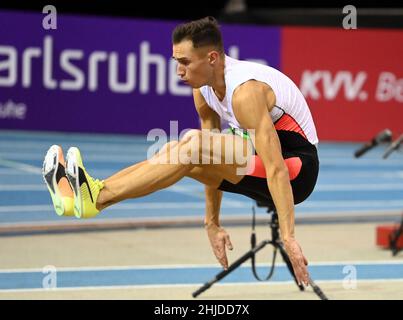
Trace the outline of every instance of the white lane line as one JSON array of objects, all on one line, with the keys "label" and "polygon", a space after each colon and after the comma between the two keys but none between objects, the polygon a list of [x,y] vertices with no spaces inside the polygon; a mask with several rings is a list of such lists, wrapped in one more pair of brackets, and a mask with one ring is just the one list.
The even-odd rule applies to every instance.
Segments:
[{"label": "white lane line", "polygon": [[[339,165],[337,166],[347,165],[350,167],[361,167],[365,165],[381,166],[394,167],[399,167],[403,168],[403,161],[400,159],[390,159],[386,160],[378,159],[364,159],[360,161],[343,157],[338,159],[325,157],[320,157],[320,165]],[[103,152],[98,154],[92,153],[84,154],[84,160],[95,162],[116,162],[114,163],[123,162],[131,162],[137,159],[141,158],[146,161],[147,156],[147,152],[144,152],[142,157],[136,153],[114,154],[110,154]],[[20,153],[0,153],[0,157],[6,158],[10,158],[14,160],[42,160],[45,154],[30,152],[22,152]]]},{"label": "white lane line", "polygon": [[355,183],[347,184],[324,184],[318,183],[315,188],[313,192],[328,191],[381,191],[392,190],[390,191],[399,190],[403,190],[403,184],[393,183],[386,184],[384,183],[369,184],[371,183],[363,184],[353,184]]},{"label": "white lane line", "polygon": [[[152,202],[127,204],[121,203],[113,206],[113,210],[128,210],[139,209],[143,210],[148,209],[179,209],[183,208],[188,209],[204,209],[205,203],[201,201],[199,202],[160,202],[156,203]],[[0,212],[10,212],[16,213],[20,212],[45,211],[54,211],[53,207],[50,205],[17,205],[13,206],[0,206]],[[245,203],[238,201],[234,201],[226,200],[228,201],[223,201],[222,205],[229,208],[250,207],[250,203]]]},{"label": "white lane line", "polygon": [[[173,186],[160,190],[166,192],[166,191],[179,193],[187,195],[196,198],[204,199],[204,191],[203,187],[195,186]],[[47,191],[46,185],[44,184],[0,184],[0,191]]]},{"label": "white lane line", "polygon": [[355,159],[345,158],[347,157],[336,159],[332,157],[319,157],[320,165],[347,165],[355,167],[361,167],[365,165],[386,166],[398,166],[403,167],[403,161],[400,159],[386,159],[388,160],[380,159]]},{"label": "white lane line", "polygon": [[[114,144],[106,143],[83,143],[77,141],[77,143],[64,143],[58,144],[65,148],[70,145],[79,147],[83,151],[91,151],[93,152],[98,151],[104,154],[105,150],[119,152],[117,153],[122,153],[122,150],[125,154],[132,153],[140,153],[144,154],[152,143],[148,142],[139,144],[135,142],[131,143],[112,143]],[[41,143],[29,142],[8,142],[0,141],[0,150],[8,152],[12,154],[26,153],[28,151],[32,152],[36,151],[36,154],[41,153],[46,153],[46,151],[52,144],[45,142]]]},{"label": "white lane line", "polygon": [[317,208],[326,207],[343,208],[347,208],[351,207],[355,208],[370,207],[379,207],[383,206],[388,207],[403,206],[403,200],[369,200],[364,199],[360,200],[338,200],[334,201],[330,200],[322,200],[310,201],[308,200],[296,206],[303,208]]},{"label": "white lane line", "polygon": [[[137,270],[142,270],[175,269],[198,268],[219,268],[219,264],[159,264],[155,265],[140,265],[118,266],[93,266],[71,267],[57,267],[57,271],[65,272],[88,271],[114,271]],[[323,261],[309,262],[309,266],[334,266],[357,265],[403,265],[403,259],[398,259],[396,260],[355,260]],[[10,269],[0,269],[0,273],[32,273],[43,272],[43,268],[14,268]],[[264,263],[260,262],[255,265],[261,267],[271,266],[271,263]],[[278,262],[276,266],[285,268],[286,264],[282,262]],[[248,267],[248,264],[244,264],[243,267]]]},{"label": "white lane line", "polygon": [[[343,191],[352,191],[356,192],[367,191],[403,191],[403,184],[368,184],[364,185],[360,184],[344,184],[340,185],[332,184],[318,184],[315,188],[314,193],[320,192]],[[187,186],[172,186],[160,191],[165,191],[181,193],[195,198],[204,199],[204,190],[203,186],[198,186],[191,185]],[[0,184],[0,191],[47,191],[46,185],[36,184]]]},{"label": "white lane line", "polygon": [[[398,210],[403,207],[403,200],[377,201],[364,200],[360,201],[344,201],[340,203],[336,201],[308,201],[304,204],[297,205],[297,212],[302,209],[317,208],[325,210],[328,209],[343,209],[353,213],[359,213],[362,211],[368,211],[368,208],[377,213],[380,212],[384,212],[390,209]],[[132,211],[143,210],[178,209],[205,209],[205,203],[201,201],[199,202],[177,202],[141,203],[117,204],[112,207],[108,208],[108,212],[117,211],[134,210]],[[13,214],[23,214],[33,212],[51,212],[55,209],[50,205],[10,205],[8,206],[0,206],[0,213]],[[240,208],[251,209],[254,202],[223,200],[222,204],[222,208],[227,209]],[[357,208],[362,210],[357,211]]]},{"label": "white lane line", "polygon": [[0,156],[0,165],[6,167],[13,169],[15,169],[30,173],[40,174],[42,173],[42,169],[34,166],[23,163],[18,162],[9,160],[2,159]]},{"label": "white lane line", "polygon": [[[321,171],[319,174],[319,184],[322,179],[329,179],[333,178],[338,179],[347,179],[351,180],[356,179],[363,179],[367,178],[374,179],[391,179],[394,181],[398,180],[403,179],[403,171],[365,171],[353,172],[333,171],[330,170],[326,171]],[[0,168],[0,176],[3,175],[11,176],[16,175],[16,176],[23,175],[35,175],[42,174],[38,171],[30,172],[9,168]],[[101,177],[106,177],[110,176],[119,170],[113,169],[92,169],[91,172],[94,176]],[[361,183],[364,181],[360,180],[359,182]]]},{"label": "white lane line", "polygon": [[[194,283],[192,284],[163,284],[157,285],[153,284],[147,285],[134,285],[112,286],[65,287],[61,288],[43,288],[21,289],[0,289],[0,293],[31,293],[38,292],[45,293],[43,292],[55,293],[59,292],[84,291],[119,290],[128,290],[151,289],[187,288],[199,287],[203,283]],[[295,285],[295,281],[289,281],[255,282],[250,282],[217,283],[213,285],[219,287],[250,286],[264,286],[268,287],[272,286]],[[403,279],[362,279],[364,280],[357,279],[357,284],[374,283],[398,283],[403,282]],[[342,280],[315,280],[315,284],[342,284]],[[191,299],[191,295],[189,292],[189,299]]]},{"label": "white lane line", "polygon": [[337,171],[329,169],[328,170],[319,172],[319,177],[322,178],[339,178],[337,179],[344,178],[350,179],[353,178],[374,178],[372,179],[381,178],[386,178],[390,179],[403,178],[403,171],[387,170],[389,171],[369,170],[371,171],[365,170],[352,172],[346,171]]},{"label": "white lane line", "polygon": [[15,169],[9,168],[0,168],[0,176],[6,175],[9,176],[31,175],[37,175],[40,173],[36,172],[28,172]]},{"label": "white lane line", "polygon": [[22,185],[17,184],[13,185],[14,184],[1,184],[0,187],[0,191],[46,191],[47,189],[44,183],[43,185],[37,184],[20,184]]},{"label": "white lane line", "polygon": [[[129,154],[125,155],[119,155],[109,154],[104,152],[104,153],[98,155],[93,153],[89,154],[83,154],[84,161],[89,162],[102,162],[123,163],[121,162],[128,163],[135,163],[142,160],[146,160],[147,153],[140,157],[140,156],[134,154],[132,155]],[[7,158],[14,160],[33,160],[42,161],[44,158],[44,154],[34,153],[17,153],[19,154],[11,153],[13,154],[7,153],[0,153],[0,157]]]},{"label": "white lane line", "polygon": [[[364,191],[403,191],[403,184],[354,184],[322,184],[318,183],[313,192],[345,191],[353,191],[357,192]],[[202,185],[177,185],[166,188],[160,191],[168,191],[181,193],[189,195],[195,197],[199,198],[204,199],[204,189]],[[41,184],[0,184],[0,191],[47,191],[46,186]]]},{"label": "white lane line", "polygon": [[[3,141],[9,141],[11,140],[3,139],[6,137],[11,137],[12,142],[25,141],[38,141],[38,138],[41,138],[45,140],[54,141],[58,139],[62,139],[66,141],[72,141],[70,142],[79,141],[94,143],[127,143],[140,142],[146,140],[146,135],[140,135],[134,134],[130,135],[124,134],[113,134],[91,133],[87,134],[83,133],[77,133],[53,131],[38,131],[16,130],[0,130],[0,136]],[[19,137],[21,139],[15,139],[15,137]]]},{"label": "white lane line", "polygon": [[[6,160],[0,158],[0,165],[30,173],[38,174],[42,175],[42,170],[41,168],[14,161]],[[201,195],[195,194],[190,190],[188,188],[184,188],[179,185],[175,185],[165,189],[170,191],[189,196],[196,198],[205,198]],[[0,185],[0,191],[20,191],[25,189],[17,189],[21,187],[15,186]],[[31,190],[29,191],[33,191],[42,190],[38,186],[30,185],[26,188],[32,188],[36,190]]]}]

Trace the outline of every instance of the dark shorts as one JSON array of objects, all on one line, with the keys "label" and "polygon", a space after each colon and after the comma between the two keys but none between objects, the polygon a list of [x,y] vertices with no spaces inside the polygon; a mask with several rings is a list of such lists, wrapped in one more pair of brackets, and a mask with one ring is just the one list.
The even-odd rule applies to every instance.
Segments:
[{"label": "dark shorts", "polygon": [[[300,203],[307,199],[314,189],[317,180],[319,169],[319,161],[316,147],[310,143],[298,133],[287,131],[277,131],[282,148],[282,154],[284,159],[296,159],[300,162],[300,167],[297,175],[292,177],[290,181],[294,198],[294,204]],[[239,183],[233,184],[227,180],[223,180],[218,189],[228,192],[241,194],[263,203],[272,201],[266,178],[253,175],[245,175]]]}]

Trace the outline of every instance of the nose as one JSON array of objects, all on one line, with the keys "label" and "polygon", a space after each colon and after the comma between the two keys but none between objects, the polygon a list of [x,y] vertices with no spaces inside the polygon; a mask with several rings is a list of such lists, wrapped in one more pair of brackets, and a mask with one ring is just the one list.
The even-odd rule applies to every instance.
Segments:
[{"label": "nose", "polygon": [[177,66],[177,74],[179,77],[183,77],[185,74],[185,68],[179,64]]}]

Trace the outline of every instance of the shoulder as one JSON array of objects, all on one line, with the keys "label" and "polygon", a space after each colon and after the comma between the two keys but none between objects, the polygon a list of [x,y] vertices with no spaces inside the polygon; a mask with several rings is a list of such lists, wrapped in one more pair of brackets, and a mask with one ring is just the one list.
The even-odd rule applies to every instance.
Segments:
[{"label": "shoulder", "polygon": [[[243,91],[247,93],[250,90],[261,90],[265,85],[264,81],[265,75],[269,70],[267,66],[253,62],[247,61],[231,59],[233,60],[230,66],[226,72],[226,83],[228,87],[229,92],[232,92],[232,97],[238,91]],[[238,89],[242,88],[242,90]]]},{"label": "shoulder", "polygon": [[200,116],[204,115],[209,112],[210,108],[207,101],[205,97],[202,93],[202,86],[201,88],[195,89],[193,89],[193,96],[195,107]]},{"label": "shoulder", "polygon": [[208,86],[204,85],[206,86],[199,87],[201,88],[195,89],[193,89],[193,93],[196,90],[203,96],[206,97],[208,93]]},{"label": "shoulder", "polygon": [[270,99],[270,95],[274,97],[274,93],[271,87],[267,84],[263,82],[254,79],[250,79],[240,84],[234,90],[232,99],[233,103],[239,103],[247,101],[249,99],[259,97],[271,100]]},{"label": "shoulder", "polygon": [[192,90],[194,102],[195,102],[196,106],[205,104],[206,102],[205,96],[202,91],[202,88],[197,88],[199,89],[194,89]]}]

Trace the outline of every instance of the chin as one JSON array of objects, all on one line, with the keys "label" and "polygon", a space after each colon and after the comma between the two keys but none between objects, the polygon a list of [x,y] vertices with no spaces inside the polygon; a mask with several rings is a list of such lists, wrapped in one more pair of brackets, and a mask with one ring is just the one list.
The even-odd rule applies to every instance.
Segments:
[{"label": "chin", "polygon": [[207,84],[195,84],[187,83],[194,89],[198,89],[206,85]]}]

